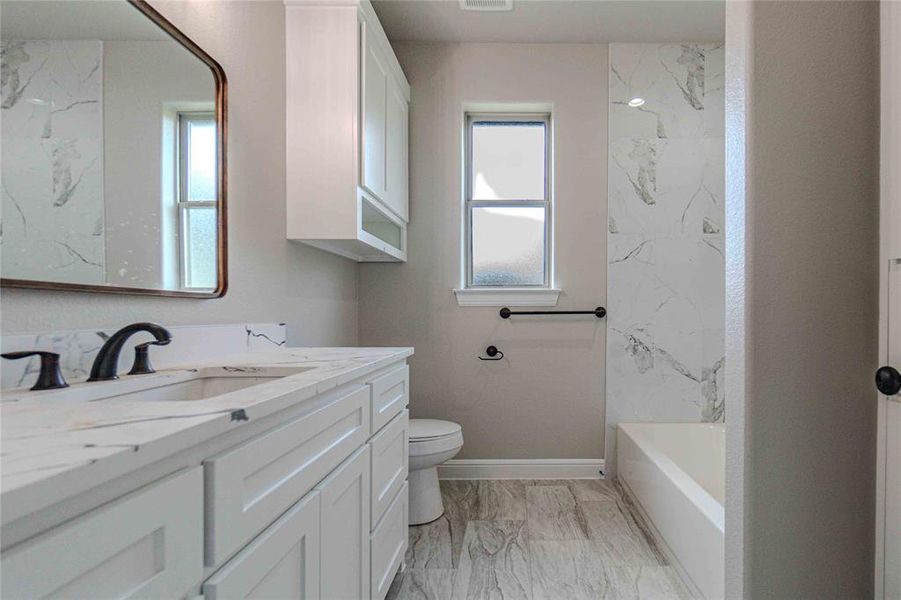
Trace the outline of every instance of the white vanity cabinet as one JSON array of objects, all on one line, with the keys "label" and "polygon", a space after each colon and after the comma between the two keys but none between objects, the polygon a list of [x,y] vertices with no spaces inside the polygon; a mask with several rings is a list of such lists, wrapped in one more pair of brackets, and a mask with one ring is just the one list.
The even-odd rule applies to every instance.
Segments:
[{"label": "white vanity cabinet", "polygon": [[203,599],[208,600],[258,599],[308,600],[321,598],[320,573],[321,562],[319,548],[321,541],[320,516],[320,494],[314,491],[289,510],[225,566],[203,584]]},{"label": "white vanity cabinet", "polygon": [[326,394],[322,405],[301,414],[276,428],[204,461],[207,484],[206,506],[207,534],[206,565],[215,567],[264,528],[310,490],[349,455],[366,442],[369,436],[370,388],[366,385],[356,385],[337,393]]},{"label": "white vanity cabinet", "polygon": [[377,525],[371,536],[371,597],[381,600],[386,596],[396,572],[403,562],[407,547],[408,507],[408,485],[405,481],[400,491],[392,501],[384,516]]},{"label": "white vanity cabinet", "polygon": [[328,3],[314,0],[286,0],[286,41],[287,237],[360,261],[406,261],[406,237],[409,218],[408,179],[408,131],[410,88],[369,0]]},{"label": "white vanity cabinet", "polygon": [[321,527],[324,534],[321,541],[321,595],[323,599],[370,598],[370,579],[369,575],[370,545],[369,535],[370,523],[370,448],[366,446],[359,450],[317,487],[321,498]]},{"label": "white vanity cabinet", "polygon": [[409,412],[404,410],[372,437],[369,444],[371,451],[371,522],[373,529],[377,525],[393,500],[408,478],[408,450]]},{"label": "white vanity cabinet", "polygon": [[13,547],[2,554],[2,583],[0,590],[2,598],[21,600],[36,598],[180,598],[187,594],[203,574],[203,485],[201,468],[195,467],[146,486]]},{"label": "white vanity cabinet", "polygon": [[[52,506],[38,517],[25,516],[22,520],[35,524],[35,531],[2,551],[2,597],[14,599],[51,598],[156,598],[221,600],[239,598],[299,600],[383,599],[403,559],[407,545],[407,460],[409,371],[404,360],[389,362],[363,375],[345,378],[289,401],[292,390],[272,399],[285,407],[254,424],[254,420],[172,456],[161,455],[158,466],[148,464],[148,480],[138,485],[113,481],[109,484],[119,495],[112,500],[88,507],[76,497],[71,506]],[[42,525],[48,513],[58,520],[54,525]]]}]

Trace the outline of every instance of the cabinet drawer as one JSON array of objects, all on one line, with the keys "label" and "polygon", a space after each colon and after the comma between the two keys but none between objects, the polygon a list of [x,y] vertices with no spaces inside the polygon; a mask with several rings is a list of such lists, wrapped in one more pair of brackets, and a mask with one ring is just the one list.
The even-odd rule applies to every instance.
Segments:
[{"label": "cabinet drawer", "polygon": [[369,430],[369,390],[367,386],[358,386],[330,403],[205,461],[207,537],[206,564],[215,567],[237,550],[309,491],[332,470],[366,441]]},{"label": "cabinet drawer", "polygon": [[371,471],[372,491],[371,495],[372,509],[371,526],[373,530],[408,477],[408,445],[409,411],[404,410],[371,439]]},{"label": "cabinet drawer", "polygon": [[389,422],[407,406],[409,397],[409,368],[406,364],[368,383],[372,390],[372,406],[371,421],[372,433],[376,432]]},{"label": "cabinet drawer", "polygon": [[281,517],[203,584],[203,600],[244,599],[251,598],[289,600],[316,599],[320,598],[320,492],[312,492]]},{"label": "cabinet drawer", "polygon": [[396,497],[392,501],[385,515],[371,536],[371,597],[375,600],[383,600],[388,592],[394,577],[405,556],[408,540],[408,487],[405,481]]},{"label": "cabinet drawer", "polygon": [[175,598],[184,596],[203,576],[203,489],[202,468],[196,467],[169,477],[102,506],[70,522],[11,548],[2,554],[2,597],[11,599],[56,598]]}]

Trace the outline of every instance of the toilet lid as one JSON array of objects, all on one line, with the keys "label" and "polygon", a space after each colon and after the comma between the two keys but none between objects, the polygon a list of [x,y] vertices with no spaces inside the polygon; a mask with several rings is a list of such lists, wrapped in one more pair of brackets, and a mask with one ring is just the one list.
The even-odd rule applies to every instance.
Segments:
[{"label": "toilet lid", "polygon": [[409,438],[412,440],[421,440],[448,436],[460,432],[462,428],[459,424],[448,421],[432,419],[411,419]]}]

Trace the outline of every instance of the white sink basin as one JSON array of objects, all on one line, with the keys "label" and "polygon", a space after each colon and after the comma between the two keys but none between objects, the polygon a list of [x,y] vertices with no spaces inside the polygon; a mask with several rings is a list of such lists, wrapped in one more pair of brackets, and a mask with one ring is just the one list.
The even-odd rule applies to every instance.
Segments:
[{"label": "white sink basin", "polygon": [[312,370],[318,367],[304,367],[270,366],[262,367],[218,366],[193,369],[177,369],[161,371],[150,375],[122,376],[118,380],[75,384],[65,389],[42,392],[17,391],[11,394],[4,394],[3,402],[93,402],[109,400],[124,401],[190,401],[203,400],[274,381],[282,378]]},{"label": "white sink basin", "polygon": [[192,377],[184,381],[166,383],[150,388],[114,395],[115,400],[155,401],[186,401],[206,399],[268,382],[305,371],[310,368],[279,369],[273,368],[259,368],[263,373],[235,371],[216,373],[210,371],[222,371],[221,367],[213,369],[202,369],[194,373]]}]

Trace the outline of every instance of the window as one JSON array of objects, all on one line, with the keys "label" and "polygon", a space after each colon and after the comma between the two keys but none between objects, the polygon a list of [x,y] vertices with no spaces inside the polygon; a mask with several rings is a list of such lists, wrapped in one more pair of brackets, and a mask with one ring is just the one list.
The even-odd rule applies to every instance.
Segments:
[{"label": "window", "polygon": [[217,267],[217,237],[216,122],[214,112],[180,112],[177,119],[178,135],[178,167],[177,204],[179,240],[179,266],[181,285],[184,289],[199,290],[215,289],[218,280]]},{"label": "window", "polygon": [[547,114],[471,114],[466,117],[465,154],[465,283],[466,289],[493,288],[531,288],[546,289],[551,287],[550,118]]}]

